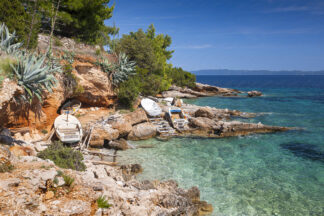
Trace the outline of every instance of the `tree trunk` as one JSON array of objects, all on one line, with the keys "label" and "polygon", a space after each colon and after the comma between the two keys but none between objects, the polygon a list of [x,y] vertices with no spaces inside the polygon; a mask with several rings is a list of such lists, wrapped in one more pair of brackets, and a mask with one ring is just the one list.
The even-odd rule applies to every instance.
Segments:
[{"label": "tree trunk", "polygon": [[32,19],[29,31],[27,42],[26,48],[29,49],[30,40],[32,35],[33,29],[35,18],[37,11],[37,6],[38,2],[39,1],[35,0],[33,13],[32,18]]},{"label": "tree trunk", "polygon": [[52,44],[52,39],[55,27],[55,26],[57,15],[59,8],[61,0],[58,0],[57,3],[56,9],[54,8],[54,4],[52,4],[52,11],[53,9],[54,16],[51,20],[51,29],[49,41],[49,47],[48,52],[51,52]]}]

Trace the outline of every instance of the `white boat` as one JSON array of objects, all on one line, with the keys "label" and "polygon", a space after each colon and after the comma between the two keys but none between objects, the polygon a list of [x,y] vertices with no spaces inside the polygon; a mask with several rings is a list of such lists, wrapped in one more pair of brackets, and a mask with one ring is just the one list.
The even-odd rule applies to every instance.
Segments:
[{"label": "white boat", "polygon": [[71,115],[67,114],[64,114],[57,117],[54,122],[54,127],[57,137],[64,143],[73,143],[78,142],[82,140],[83,133],[81,124],[79,120],[75,117]]},{"label": "white boat", "polygon": [[181,109],[177,107],[171,107],[173,108],[169,108],[168,114],[169,120],[172,126],[177,129],[180,130],[185,130],[188,123],[187,117],[186,117]]},{"label": "white boat", "polygon": [[141,105],[146,112],[149,116],[154,117],[161,115],[162,111],[162,110],[158,104],[152,100],[147,98],[141,100]]},{"label": "white boat", "polygon": [[76,113],[80,108],[81,106],[81,102],[75,99],[72,100],[66,103],[62,106],[61,111],[60,113],[63,114],[72,114],[72,115]]}]

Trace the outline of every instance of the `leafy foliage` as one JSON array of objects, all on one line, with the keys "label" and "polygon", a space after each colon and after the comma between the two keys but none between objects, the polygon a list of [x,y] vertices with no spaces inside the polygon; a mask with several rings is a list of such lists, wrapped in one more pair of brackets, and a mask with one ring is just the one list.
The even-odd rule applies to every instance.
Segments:
[{"label": "leafy foliage", "polygon": [[[22,0],[0,0],[0,22],[5,23],[11,32],[16,31],[18,41],[23,42],[28,41],[28,36],[30,39],[29,48],[35,48],[37,44],[38,33],[40,25],[36,24],[30,32],[30,24],[33,18],[31,13],[27,13],[27,10],[30,9],[29,4],[24,5]],[[31,3],[34,1],[25,1]],[[38,19],[40,17],[33,17]]]},{"label": "leafy foliage", "polygon": [[131,108],[136,98],[138,97],[141,90],[140,81],[136,78],[135,77],[131,79],[120,84],[122,85],[119,86],[118,95],[118,99],[119,103],[127,107],[127,108]]},{"label": "leafy foliage", "polygon": [[0,49],[8,54],[9,54],[17,52],[18,48],[22,47],[22,43],[16,43],[15,40],[16,38],[15,33],[14,31],[11,35],[8,28],[3,22],[0,27]]},{"label": "leafy foliage", "polygon": [[53,161],[56,165],[62,168],[78,170],[79,171],[84,171],[86,167],[84,163],[82,162],[83,160],[83,156],[81,152],[71,149],[73,148],[66,147],[60,142],[55,142],[45,150],[39,153],[38,154],[37,156],[43,159],[49,159]]},{"label": "leafy foliage", "polygon": [[12,79],[13,77],[13,72],[11,67],[10,64],[14,64],[15,62],[14,58],[9,57],[4,55],[5,56],[0,56],[0,88],[3,86],[1,86],[4,79],[7,78]]},{"label": "leafy foliage", "polygon": [[75,180],[75,179],[67,175],[63,174],[63,178],[66,186],[71,187]]},{"label": "leafy foliage", "polygon": [[99,208],[110,208],[112,205],[108,203],[108,201],[105,196],[100,196],[97,200],[98,209]]},{"label": "leafy foliage", "polygon": [[172,84],[177,85],[175,86],[186,87],[195,87],[196,78],[195,75],[189,72],[184,71],[182,68],[175,68],[177,67],[170,69],[169,73],[168,71],[168,75],[172,80]]},{"label": "leafy foliage", "polygon": [[129,76],[134,75],[135,73],[135,62],[133,61],[129,61],[127,56],[123,53],[122,52],[119,56],[117,64],[112,64],[112,68],[111,69],[113,73],[112,76],[112,80],[114,85],[117,86],[121,83],[127,80]]},{"label": "leafy foliage", "polygon": [[173,84],[184,87],[184,86],[193,87],[195,84],[195,75],[185,71],[180,68],[173,68],[173,66],[167,62],[172,56],[173,50],[169,50],[172,41],[170,36],[162,34],[156,34],[154,26],[151,24],[145,33],[141,28],[136,32],[132,32],[128,35],[123,35],[122,38],[113,41],[111,48],[114,51],[118,53],[125,53],[131,61],[135,61],[137,66],[135,75],[131,76],[130,80],[119,86],[119,91],[118,96],[119,102],[128,107],[130,107],[133,102],[139,94],[146,96],[151,95],[155,95],[163,91],[168,90],[171,85]]},{"label": "leafy foliage", "polygon": [[84,91],[83,87],[80,85],[79,84],[79,78],[73,74],[73,68],[71,64],[69,63],[64,65],[63,70],[64,80],[63,80],[65,85],[67,89],[69,89],[73,91],[73,94],[77,94],[85,92]]},{"label": "leafy foliage", "polygon": [[[114,5],[109,7],[110,0],[60,0],[60,8],[57,14],[58,24],[55,30],[55,35],[60,35],[65,37],[74,38],[80,41],[90,44],[94,44],[107,45],[109,41],[109,35],[118,33],[118,29],[114,27],[110,27],[105,25],[104,21],[112,17],[112,13],[114,9]],[[54,1],[44,1],[42,5],[43,17],[43,23],[42,27],[43,31],[49,31],[51,27],[51,23],[46,21],[53,17],[53,13],[52,6],[57,6],[58,0]]]},{"label": "leafy foliage", "polygon": [[17,57],[17,63],[12,65],[11,66],[14,71],[19,85],[20,85],[25,89],[26,93],[23,97],[26,101],[28,98],[30,103],[35,95],[41,102],[42,98],[42,94],[44,90],[49,90],[47,91],[52,92],[52,88],[53,88],[56,81],[55,77],[52,73],[59,70],[58,66],[57,68],[50,69],[50,66],[45,64],[45,60],[46,56],[36,56],[35,54],[31,54],[23,53]]},{"label": "leafy foliage", "polygon": [[74,52],[66,51],[64,51],[64,53],[62,57],[62,58],[68,62],[70,64],[72,64],[74,62],[75,54]]},{"label": "leafy foliage", "polygon": [[55,37],[54,40],[54,44],[55,46],[59,46],[59,47],[63,46],[63,44],[60,40],[59,38]]}]

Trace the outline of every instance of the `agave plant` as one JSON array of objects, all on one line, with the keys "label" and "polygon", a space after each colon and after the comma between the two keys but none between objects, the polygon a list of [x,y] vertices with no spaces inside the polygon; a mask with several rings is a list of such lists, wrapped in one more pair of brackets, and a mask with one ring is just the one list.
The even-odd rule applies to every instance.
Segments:
[{"label": "agave plant", "polygon": [[46,56],[37,56],[33,54],[24,54],[19,56],[16,64],[10,65],[14,71],[17,78],[18,84],[24,88],[26,93],[22,98],[26,100],[29,99],[30,104],[35,95],[41,102],[42,98],[42,94],[44,90],[49,90],[47,91],[52,92],[52,88],[53,88],[56,81],[55,76],[54,78],[53,72],[59,70],[59,67],[54,68],[50,68],[50,66],[44,63]]},{"label": "agave plant", "polygon": [[0,49],[8,54],[11,54],[16,52],[22,45],[22,43],[15,43],[16,36],[14,31],[11,35],[6,25],[3,23],[0,27]]},{"label": "agave plant", "polygon": [[117,64],[111,64],[111,69],[113,72],[112,76],[112,80],[114,85],[117,86],[121,83],[127,80],[129,76],[134,75],[135,73],[135,64],[137,64],[133,61],[129,61],[127,56],[125,53],[121,53],[118,58],[118,60]]}]

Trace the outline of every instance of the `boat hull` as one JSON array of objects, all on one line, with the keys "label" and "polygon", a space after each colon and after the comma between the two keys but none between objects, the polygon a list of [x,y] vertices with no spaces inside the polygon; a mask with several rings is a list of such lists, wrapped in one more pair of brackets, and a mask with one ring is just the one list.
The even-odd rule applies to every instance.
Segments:
[{"label": "boat hull", "polygon": [[58,138],[64,143],[74,143],[78,142],[82,140],[83,133],[81,124],[77,118],[71,115],[68,115],[64,114],[59,116],[55,119],[54,126],[55,132]]}]

